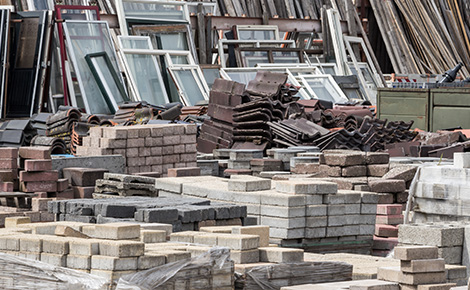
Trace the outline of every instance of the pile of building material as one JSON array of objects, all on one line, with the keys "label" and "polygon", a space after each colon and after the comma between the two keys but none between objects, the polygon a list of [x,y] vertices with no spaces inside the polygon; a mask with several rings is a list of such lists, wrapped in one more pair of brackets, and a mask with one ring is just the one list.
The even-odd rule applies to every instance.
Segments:
[{"label": "pile of building material", "polygon": [[400,204],[377,204],[377,214],[374,239],[373,250],[374,255],[383,256],[388,256],[389,254],[398,243],[398,224],[403,224],[403,214],[402,216],[403,206]]},{"label": "pile of building material", "polygon": [[95,191],[95,185],[97,180],[104,178],[104,174],[110,170],[102,168],[92,168],[72,167],[62,168],[62,173],[64,178],[68,179],[69,183],[72,187],[74,198],[93,198],[93,194]]},{"label": "pile of building material", "polygon": [[90,128],[90,136],[83,138],[83,146],[77,146],[77,156],[94,156],[120,154],[126,159],[126,173],[131,174],[145,172],[157,172],[162,174],[166,174],[169,168],[192,167],[196,167],[196,137],[197,129],[196,125],[166,124],[158,124],[154,125],[140,125],[125,127],[118,126],[114,127],[96,127]]},{"label": "pile of building material", "polygon": [[434,246],[438,248],[438,257],[445,260],[446,264],[461,264],[463,260],[463,255],[462,257],[464,241],[465,224],[453,222],[447,223],[442,222],[440,223],[418,224],[407,224],[399,225],[398,238],[399,245],[413,245]]},{"label": "pile of building material", "polygon": [[255,219],[257,224],[270,226],[270,237],[272,243],[302,247],[312,251],[326,252],[331,251],[348,251],[366,253],[370,252],[375,225],[378,198],[377,194],[355,191],[337,191],[337,184],[316,179],[296,179],[272,182],[268,179],[246,176],[232,176],[230,180],[214,177],[158,178],[155,186],[159,189],[160,195],[183,195],[201,197],[216,201],[231,202],[247,207],[248,218]]},{"label": "pile of building material", "polygon": [[55,214],[57,221],[72,221],[92,223],[126,222],[143,223],[165,223],[172,224],[175,232],[181,231],[196,230],[203,226],[228,225],[242,225],[242,221],[246,216],[246,207],[232,204],[213,202],[206,199],[186,197],[142,197],[135,196],[123,198],[114,198],[63,200],[58,200],[49,202],[49,212]]},{"label": "pile of building material", "polygon": [[97,179],[95,183],[95,189],[96,197],[121,196],[158,196],[158,192],[155,187],[155,183],[156,179],[151,177],[132,175],[121,174],[111,173],[104,173],[103,179]]},{"label": "pile of building material", "polygon": [[198,151],[208,153],[212,152],[215,148],[230,148],[233,136],[233,108],[242,103],[242,95],[245,90],[245,85],[236,82],[220,79],[216,79],[210,93],[208,112],[209,119],[204,120],[201,130],[201,134],[198,139],[197,146]]},{"label": "pile of building material", "polygon": [[[406,246],[402,247],[396,247],[394,252],[395,258],[401,261],[400,267],[384,267],[378,269],[378,279],[382,280],[395,282],[400,284],[401,289],[449,289],[458,285],[455,283],[447,283],[446,279],[445,264],[444,260],[438,258],[438,251],[437,247],[421,246]],[[468,284],[464,277],[463,285]]]}]

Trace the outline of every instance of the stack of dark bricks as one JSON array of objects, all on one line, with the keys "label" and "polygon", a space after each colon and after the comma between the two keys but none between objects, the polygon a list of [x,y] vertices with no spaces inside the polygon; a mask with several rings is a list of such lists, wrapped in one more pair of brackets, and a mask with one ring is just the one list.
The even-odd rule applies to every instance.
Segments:
[{"label": "stack of dark bricks", "polygon": [[6,192],[13,192],[19,189],[18,176],[18,148],[6,147],[4,148],[0,148],[0,185],[1,191]]},{"label": "stack of dark bricks", "polygon": [[242,95],[245,90],[245,85],[235,82],[221,79],[217,79],[214,83],[211,90],[208,111],[210,118],[205,120],[202,126],[200,135],[197,144],[198,152],[211,153],[214,149],[223,148],[228,148],[232,145],[233,129],[234,131],[233,119],[234,107],[242,103]]},{"label": "stack of dark bricks", "polygon": [[232,204],[216,202],[212,202],[206,199],[187,197],[136,197],[118,198],[91,199],[59,200],[49,202],[49,212],[55,215],[56,221],[72,221],[92,223],[132,222],[143,223],[161,223],[172,224],[174,232],[199,230],[200,227],[211,226],[242,225],[242,220],[246,217],[247,213],[246,206],[241,206]]},{"label": "stack of dark bricks", "polygon": [[374,238],[373,249],[372,254],[376,256],[381,256],[385,257],[390,254],[390,253],[398,243],[398,224],[403,224],[402,205],[398,204],[377,204],[377,213]]},{"label": "stack of dark bricks", "polygon": [[69,184],[71,185],[73,190],[74,198],[93,198],[93,194],[95,191],[95,186],[96,180],[105,178],[104,177],[105,172],[106,173],[110,171],[108,169],[92,168],[83,168],[73,167],[69,168],[65,168],[62,170],[64,178],[68,179]]},{"label": "stack of dark bricks", "polygon": [[153,124],[151,125],[140,125],[125,127],[96,127],[90,128],[90,137],[83,137],[83,146],[77,147],[77,155],[82,156],[121,155],[125,158],[126,164],[125,173],[131,174],[149,172],[156,172],[166,175],[169,168],[173,168],[196,167],[196,141],[197,125],[167,124]]}]

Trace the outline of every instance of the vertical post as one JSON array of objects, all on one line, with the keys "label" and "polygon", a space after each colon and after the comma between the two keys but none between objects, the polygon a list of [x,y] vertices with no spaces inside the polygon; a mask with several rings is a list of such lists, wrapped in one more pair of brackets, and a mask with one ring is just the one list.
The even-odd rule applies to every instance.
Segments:
[{"label": "vertical post", "polygon": [[207,62],[206,45],[206,37],[205,22],[205,18],[202,4],[198,4],[197,21],[197,29],[198,33],[199,61],[200,64],[206,64]]}]

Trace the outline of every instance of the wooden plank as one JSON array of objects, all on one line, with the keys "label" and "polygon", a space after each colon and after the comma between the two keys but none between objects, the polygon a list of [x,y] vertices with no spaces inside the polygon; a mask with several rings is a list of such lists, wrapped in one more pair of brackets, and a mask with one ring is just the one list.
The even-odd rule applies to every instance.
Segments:
[{"label": "wooden plank", "polygon": [[198,47],[199,63],[206,64],[207,62],[206,38],[206,30],[205,32],[206,27],[205,18],[202,4],[198,4],[198,8],[197,6],[198,11],[197,16],[198,24],[197,29]]}]

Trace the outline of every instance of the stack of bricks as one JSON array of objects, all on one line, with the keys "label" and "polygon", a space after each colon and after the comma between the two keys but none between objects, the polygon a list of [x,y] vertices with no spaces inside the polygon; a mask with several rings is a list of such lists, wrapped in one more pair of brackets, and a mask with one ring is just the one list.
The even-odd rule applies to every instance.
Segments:
[{"label": "stack of bricks", "polygon": [[125,127],[94,127],[90,128],[90,137],[83,137],[83,145],[77,147],[76,155],[81,156],[108,155],[122,155],[125,159],[126,164],[125,173],[132,174],[146,172],[158,172],[166,176],[168,168],[196,167],[196,137],[197,129],[196,125],[166,124],[157,124],[153,125],[140,125]]},{"label": "stack of bricks", "polygon": [[252,173],[251,166],[250,162],[254,159],[259,159],[263,158],[263,150],[249,149],[239,149],[235,150],[230,150],[229,154],[228,167],[224,173],[225,176],[238,175],[251,175]]},{"label": "stack of bricks", "polygon": [[213,202],[203,199],[198,199],[187,197],[178,196],[176,197],[137,197],[63,200],[51,201],[49,204],[49,212],[55,215],[56,221],[68,221],[92,223],[128,222],[141,223],[163,223],[172,224],[174,232],[185,231],[193,231],[198,229],[203,226],[230,225],[241,225],[243,220],[246,216],[246,207],[238,205]]},{"label": "stack of bricks", "polygon": [[155,188],[155,178],[151,177],[132,175],[112,173],[107,172],[103,174],[103,179],[97,179],[95,183],[95,196],[98,197],[123,196],[158,196],[158,192]]},{"label": "stack of bricks", "polygon": [[[323,252],[344,250],[353,252],[370,253],[375,226],[378,195],[373,193],[354,191],[337,191],[337,184],[312,178],[277,181],[251,176],[231,176],[230,180],[215,177],[193,178],[163,178],[157,180],[156,186],[160,193],[191,196],[218,201],[235,203],[242,206],[246,206],[249,220],[255,220],[257,224],[270,226],[270,235],[272,243],[284,245],[309,245],[309,249]],[[345,244],[354,245],[348,248]]]},{"label": "stack of bricks", "polygon": [[1,179],[0,185],[1,191],[6,192],[13,192],[19,188],[18,179],[18,148],[4,147],[6,148],[0,148],[0,181]]},{"label": "stack of bricks", "polygon": [[374,240],[373,249],[373,255],[386,257],[393,249],[398,243],[398,224],[403,224],[402,205],[398,204],[377,204],[377,215],[376,220]]},{"label": "stack of bricks", "polygon": [[68,179],[69,183],[72,187],[74,195],[74,198],[93,198],[93,194],[95,191],[95,186],[96,180],[104,178],[104,174],[108,172],[108,169],[88,168],[71,167],[69,168],[63,168],[63,174],[64,178]]},{"label": "stack of bricks", "polygon": [[411,224],[399,225],[398,236],[399,245],[413,245],[434,246],[438,247],[438,257],[444,259],[446,264],[461,264],[463,260],[462,257],[464,241],[465,224],[448,222],[448,223]]},{"label": "stack of bricks", "polygon": [[387,281],[398,282],[402,290],[448,290],[455,286],[455,283],[447,283],[446,277],[445,264],[444,260],[438,258],[438,247],[420,246],[406,246],[404,247],[396,247],[394,253],[395,258],[400,260],[400,267],[384,267],[378,269],[378,279]]}]

